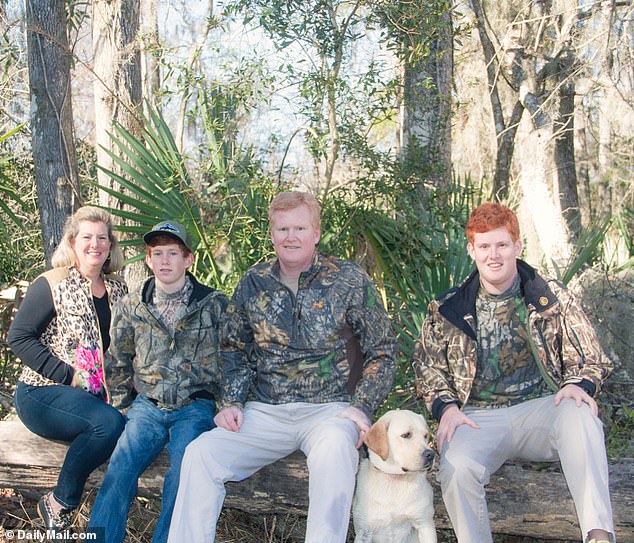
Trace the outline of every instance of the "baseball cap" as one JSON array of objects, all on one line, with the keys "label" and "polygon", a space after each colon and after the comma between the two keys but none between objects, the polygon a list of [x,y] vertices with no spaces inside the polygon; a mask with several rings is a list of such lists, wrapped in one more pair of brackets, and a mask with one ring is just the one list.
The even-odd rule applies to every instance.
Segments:
[{"label": "baseball cap", "polygon": [[147,245],[155,236],[167,235],[181,242],[191,251],[193,251],[191,239],[188,232],[182,224],[170,220],[168,221],[163,221],[157,224],[148,232],[142,237]]}]

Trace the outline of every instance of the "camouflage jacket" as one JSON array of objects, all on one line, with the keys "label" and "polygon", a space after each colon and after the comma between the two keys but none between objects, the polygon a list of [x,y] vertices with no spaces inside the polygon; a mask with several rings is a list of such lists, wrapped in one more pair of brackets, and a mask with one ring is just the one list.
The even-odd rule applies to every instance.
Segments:
[{"label": "camouflage jacket", "polygon": [[239,282],[228,310],[222,345],[225,376],[223,406],[244,404],[250,390],[258,401],[271,404],[298,402],[322,403],[334,401],[345,401],[371,415],[391,389],[395,370],[396,343],[389,318],[368,275],[353,262],[316,254],[312,267],[300,275],[297,296],[279,280],[279,264],[274,260],[252,267]]},{"label": "camouflage jacket", "polygon": [[[590,322],[571,292],[557,281],[541,277],[533,268],[518,259],[518,268],[523,296],[529,313],[528,321],[529,331],[537,352],[540,371],[553,391],[571,382],[579,385],[591,395],[595,394],[612,369],[612,365],[603,352]],[[435,418],[439,420],[447,403],[457,403],[461,406],[467,403],[475,376],[477,359],[475,302],[480,285],[479,273],[475,270],[460,286],[450,290],[431,303],[416,345],[413,360],[417,390]]]},{"label": "camouflage jacket", "polygon": [[112,317],[110,350],[114,360],[106,369],[115,406],[125,408],[137,393],[155,401],[160,408],[178,409],[191,401],[193,395],[205,391],[216,399],[220,398],[222,378],[219,350],[221,328],[228,300],[224,294],[201,284],[189,273],[193,288],[186,315],[177,323],[173,334],[153,315],[148,305],[152,298],[155,287],[154,278],[150,276],[138,290],[127,295],[116,307]]}]

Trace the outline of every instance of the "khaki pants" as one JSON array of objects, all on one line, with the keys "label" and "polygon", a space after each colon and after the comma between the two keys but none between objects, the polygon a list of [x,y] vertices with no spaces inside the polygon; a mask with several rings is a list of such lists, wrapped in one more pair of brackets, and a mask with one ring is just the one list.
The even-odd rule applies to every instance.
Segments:
[{"label": "khaki pants", "polygon": [[465,408],[465,413],[479,425],[480,430],[463,425],[458,428],[451,442],[446,445],[440,460],[438,478],[441,484],[443,498],[459,543],[491,543],[492,539],[484,488],[492,474],[510,459],[533,461],[561,461],[562,469],[575,504],[583,542],[591,529],[602,529],[614,534],[613,523],[608,484],[608,471],[602,423],[585,404],[578,408],[573,400],[565,399],[557,407],[554,403],[554,395],[510,407],[490,409]]},{"label": "khaki pants", "polygon": [[203,434],[188,446],[182,463],[180,483],[169,534],[169,543],[210,543],[214,541],[217,522],[225,496],[224,482],[244,480],[261,468],[299,449],[306,454],[309,473],[309,502],[306,543],[345,543],[359,457],[355,445],[358,438],[357,426],[351,420],[337,417],[349,404],[345,403],[314,404],[298,403],[272,405],[248,401],[244,411],[244,421],[239,433],[217,428]]}]

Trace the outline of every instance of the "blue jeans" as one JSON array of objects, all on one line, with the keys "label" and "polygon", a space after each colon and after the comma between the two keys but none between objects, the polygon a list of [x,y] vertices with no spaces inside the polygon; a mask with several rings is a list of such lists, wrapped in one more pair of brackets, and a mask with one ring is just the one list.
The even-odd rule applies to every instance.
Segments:
[{"label": "blue jeans", "polygon": [[169,454],[170,466],[164,478],[162,498],[162,509],[153,536],[153,543],[166,543],[170,522],[179,484],[181,461],[187,445],[202,433],[211,429],[214,425],[215,404],[210,400],[198,399],[179,410],[161,410],[143,396],[138,396],[128,411],[125,429],[118,442],[93,507],[88,529],[104,528],[107,543],[123,543],[129,508],[138,488],[138,478],[166,446]]},{"label": "blue jeans", "polygon": [[27,428],[34,433],[48,439],[70,442],[70,446],[65,457],[54,492],[55,499],[66,508],[73,509],[79,506],[86,480],[92,471],[107,460],[114,449],[125,423],[124,417],[114,408],[95,396],[81,389],[63,385],[39,386],[28,385],[18,381],[14,397],[14,402],[18,416]]}]

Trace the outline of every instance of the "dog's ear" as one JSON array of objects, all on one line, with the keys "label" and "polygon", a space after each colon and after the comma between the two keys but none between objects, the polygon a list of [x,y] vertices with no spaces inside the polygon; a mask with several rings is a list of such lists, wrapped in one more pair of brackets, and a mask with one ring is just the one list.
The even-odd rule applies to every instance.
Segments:
[{"label": "dog's ear", "polygon": [[364,441],[367,447],[379,456],[383,461],[387,460],[389,453],[389,447],[387,431],[388,429],[388,422],[384,420],[380,420],[372,426],[366,435]]}]

